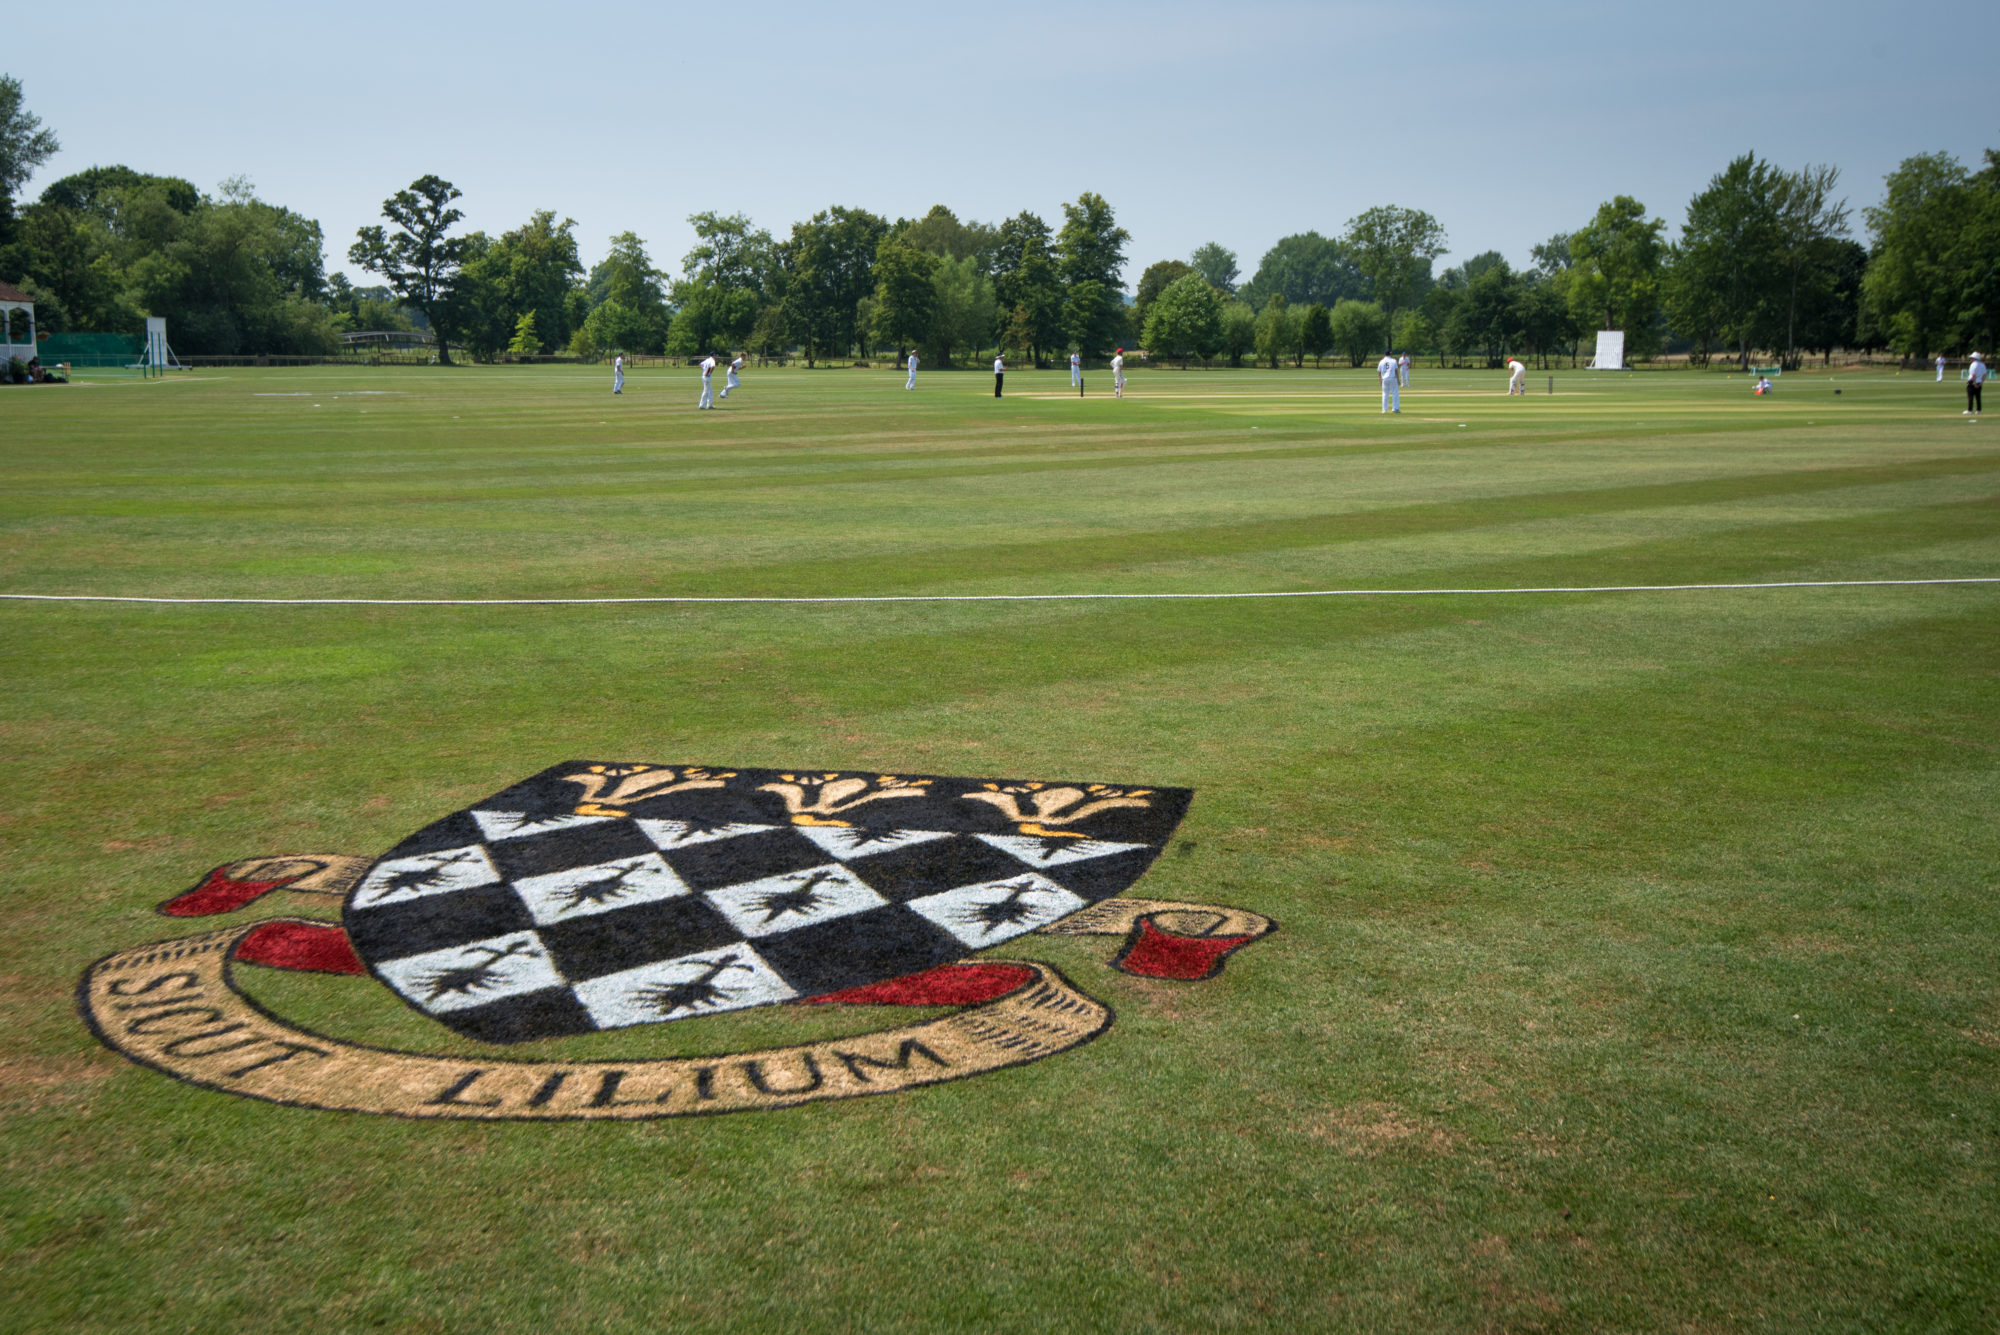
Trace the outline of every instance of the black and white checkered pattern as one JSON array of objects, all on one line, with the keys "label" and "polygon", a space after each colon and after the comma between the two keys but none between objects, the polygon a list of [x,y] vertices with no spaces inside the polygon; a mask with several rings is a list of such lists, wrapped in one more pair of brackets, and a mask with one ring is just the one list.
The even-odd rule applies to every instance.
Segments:
[{"label": "black and white checkered pattern", "polygon": [[1145,871],[1186,806],[1185,790],[1165,790],[1174,810],[1143,821],[1124,819],[1126,838],[1025,836],[987,805],[952,801],[953,793],[866,813],[878,822],[911,816],[939,829],[902,824],[800,825],[753,783],[639,803],[620,815],[577,814],[573,788],[555,790],[563,805],[536,800],[531,781],[419,832],[379,861],[349,895],[345,919],[349,936],[374,973],[413,1006],[469,1037],[503,1043],[684,1018],[830,993],[940,965],[1038,928],[1125,889]]}]

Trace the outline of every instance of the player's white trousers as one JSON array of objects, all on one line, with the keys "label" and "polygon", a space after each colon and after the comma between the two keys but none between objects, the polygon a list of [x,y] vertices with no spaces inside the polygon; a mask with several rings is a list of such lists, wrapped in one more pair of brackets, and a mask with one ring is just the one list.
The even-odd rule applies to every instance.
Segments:
[{"label": "player's white trousers", "polygon": [[905,390],[913,390],[915,385],[916,371],[913,369],[909,371],[906,383]]},{"label": "player's white trousers", "polygon": [[619,369],[614,372],[614,393],[621,393],[625,379],[623,369]]},{"label": "player's white trousers", "polygon": [[1524,387],[1525,383],[1524,372],[1510,377],[1508,392],[1511,395],[1520,394],[1524,395],[1525,391]]},{"label": "player's white trousers", "polygon": [[1122,397],[1125,387],[1126,382],[1124,374],[1121,370],[1114,378],[1114,392],[1116,397]]},{"label": "player's white trousers", "polygon": [[1076,364],[1072,363],[1070,367],[1071,373],[1071,381],[1072,387],[1076,387],[1081,383],[1082,375],[1080,366]]},{"label": "player's white trousers", "polygon": [[1399,387],[1395,378],[1391,376],[1382,379],[1382,406],[1381,411],[1385,413],[1400,411],[1400,402]]},{"label": "player's white trousers", "polygon": [[726,398],[731,390],[740,386],[741,382],[733,371],[728,376],[721,397]]},{"label": "player's white trousers", "polygon": [[714,407],[713,379],[705,376],[702,381],[702,389],[698,407],[705,409]]}]

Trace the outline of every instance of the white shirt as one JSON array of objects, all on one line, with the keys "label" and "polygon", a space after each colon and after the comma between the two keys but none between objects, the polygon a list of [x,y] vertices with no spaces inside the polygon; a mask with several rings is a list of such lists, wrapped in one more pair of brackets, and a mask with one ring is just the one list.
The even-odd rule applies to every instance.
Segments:
[{"label": "white shirt", "polygon": [[1397,372],[1397,362],[1395,358],[1385,355],[1378,363],[1378,376],[1385,381],[1394,378]]},{"label": "white shirt", "polygon": [[1516,360],[1511,360],[1507,363],[1511,375],[1519,375],[1524,373],[1526,368]]},{"label": "white shirt", "polygon": [[918,356],[915,352],[911,352],[908,358],[908,369],[913,372],[918,368],[919,361]]},{"label": "white shirt", "polygon": [[707,358],[700,364],[702,376],[705,379],[710,378],[716,366],[716,360],[711,356]]},{"label": "white shirt", "polygon": [[997,374],[1004,372],[1004,359],[997,356],[993,364],[993,371]]},{"label": "white shirt", "polygon": [[1970,364],[1968,368],[1968,380],[1974,384],[1982,384],[1988,374],[1988,369],[1983,360],[1975,359]]},{"label": "white shirt", "polygon": [[731,361],[729,369],[732,374],[740,371],[743,365],[743,358],[739,356],[735,358]]},{"label": "white shirt", "polygon": [[1407,354],[1400,356],[1398,362],[1399,368],[1407,368],[1410,364],[1410,360]]},{"label": "white shirt", "polygon": [[1072,353],[1069,360],[1071,366],[1076,367],[1080,365],[1080,355],[1076,353]]},{"label": "white shirt", "polygon": [[1110,362],[1110,369],[1115,373],[1123,370],[1124,361],[1122,354],[1113,356]]},{"label": "white shirt", "polygon": [[614,357],[614,370],[622,371],[623,367],[623,362],[622,355]]},{"label": "white shirt", "polygon": [[1936,360],[1936,366],[1938,370],[1942,371],[1946,366],[1947,359],[1941,355]]}]

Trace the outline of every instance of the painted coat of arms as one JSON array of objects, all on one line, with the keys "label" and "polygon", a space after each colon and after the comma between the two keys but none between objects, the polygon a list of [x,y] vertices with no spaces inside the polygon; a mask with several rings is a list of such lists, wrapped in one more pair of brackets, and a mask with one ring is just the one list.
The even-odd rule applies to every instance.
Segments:
[{"label": "painted coat of arms", "polygon": [[[1272,929],[1269,920],[1241,910],[1122,897],[1165,847],[1193,799],[1191,790],[1128,785],[580,761],[555,766],[417,831],[374,861],[330,855],[258,859],[222,867],[161,909],[174,917],[228,913],[275,889],[343,896],[341,924],[282,918],[120,952],[94,964],[81,983],[80,1006],[98,1036],[128,1057],[197,1084],[286,1103],[427,1117],[653,1117],[727,1111],[892,1091],[1030,1061],[1086,1042],[1110,1024],[1110,1012],[1044,963],[968,958],[1031,932],[1121,937],[1113,968],[1189,981],[1214,975],[1225,956]],[[850,1039],[716,1058],[594,1062],[477,1060],[365,1048],[292,1027],[237,991],[230,971],[238,964],[373,976],[416,1011],[478,1044],[510,1045],[780,1004],[892,1004],[959,1007],[946,1017]]]}]

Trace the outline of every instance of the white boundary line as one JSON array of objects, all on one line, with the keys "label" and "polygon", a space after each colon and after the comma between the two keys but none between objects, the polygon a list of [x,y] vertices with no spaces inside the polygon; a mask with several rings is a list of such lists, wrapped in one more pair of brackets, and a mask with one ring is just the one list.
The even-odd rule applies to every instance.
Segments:
[{"label": "white boundary line", "polygon": [[83,602],[175,605],[380,606],[588,606],[644,604],[813,604],[1279,599],[1296,598],[1462,596],[1875,587],[1892,587],[2000,584],[2000,577],[1971,577],[1579,586],[1360,589],[1242,592],[1049,593],[1035,594],[811,596],[639,596],[596,598],[522,598],[466,599],[179,597],[3,593],[0,600],[72,603]]}]

